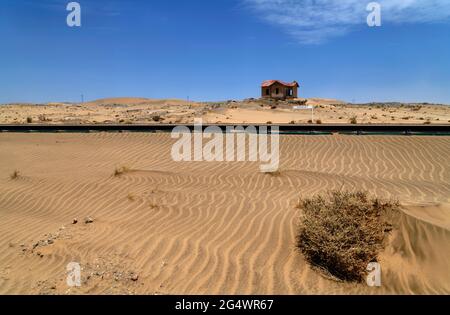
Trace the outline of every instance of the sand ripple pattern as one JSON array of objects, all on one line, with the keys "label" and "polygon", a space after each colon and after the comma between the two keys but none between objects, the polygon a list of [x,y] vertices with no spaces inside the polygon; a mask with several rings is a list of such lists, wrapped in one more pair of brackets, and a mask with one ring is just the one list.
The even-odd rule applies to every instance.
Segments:
[{"label": "sand ripple pattern", "polygon": [[[139,282],[124,283],[126,288],[138,293],[189,294],[223,294],[390,293],[450,293],[450,261],[448,249],[450,238],[450,137],[358,136],[281,136],[281,175],[272,176],[259,173],[259,162],[206,162],[178,163],[171,161],[170,150],[174,141],[166,134],[122,133],[93,133],[89,134],[0,134],[0,290],[2,294],[25,293],[42,293],[41,284],[49,279],[56,283],[55,293],[68,293],[64,284],[66,263],[73,261],[89,264],[101,258],[117,262],[116,267],[139,272]],[[300,197],[342,187],[365,189],[382,196],[398,198],[406,206],[383,257],[383,288],[373,289],[362,285],[337,283],[323,277],[310,268],[295,247],[296,222],[299,214],[294,205]],[[68,236],[43,249],[43,258],[22,252],[21,245],[31,244],[49,233],[57,232],[64,225]],[[76,293],[110,293],[110,287],[117,284],[87,281]],[[92,216],[96,221],[90,226],[71,226],[72,219]],[[113,176],[114,168],[126,165],[131,170],[119,177]],[[8,176],[16,169],[22,173],[20,178],[12,181]]]}]

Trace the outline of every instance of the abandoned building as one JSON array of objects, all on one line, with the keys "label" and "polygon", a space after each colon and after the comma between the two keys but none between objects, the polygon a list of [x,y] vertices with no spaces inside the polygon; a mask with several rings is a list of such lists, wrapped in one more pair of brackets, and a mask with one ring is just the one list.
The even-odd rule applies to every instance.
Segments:
[{"label": "abandoned building", "polygon": [[276,80],[267,80],[262,83],[261,88],[261,93],[262,98],[283,99],[287,99],[298,98],[298,90],[299,86],[298,82],[294,81],[291,83],[287,83],[282,81]]}]

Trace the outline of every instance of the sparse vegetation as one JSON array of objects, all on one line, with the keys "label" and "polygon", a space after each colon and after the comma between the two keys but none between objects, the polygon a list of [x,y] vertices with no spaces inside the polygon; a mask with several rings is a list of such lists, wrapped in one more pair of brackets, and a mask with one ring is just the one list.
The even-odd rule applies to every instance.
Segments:
[{"label": "sparse vegetation", "polygon": [[297,244],[309,262],[313,265],[322,269],[338,279],[348,281],[362,281],[366,274],[367,265],[371,262],[376,262],[379,251],[383,248],[383,243],[388,232],[392,231],[392,226],[388,221],[398,209],[399,205],[397,201],[386,201],[369,196],[367,192],[350,192],[332,191],[324,196],[318,196],[308,199],[302,199],[297,207],[302,211]]},{"label": "sparse vegetation", "polygon": [[136,200],[136,196],[134,194],[130,193],[128,193],[127,198],[129,201],[135,201]]},{"label": "sparse vegetation", "polygon": [[20,177],[20,172],[17,170],[16,170],[10,175],[10,179],[13,180],[14,180]]},{"label": "sparse vegetation", "polygon": [[318,119],[317,121],[316,119],[316,124],[322,124],[322,120]]},{"label": "sparse vegetation", "polygon": [[353,124],[357,124],[358,123],[357,118],[357,116],[355,115],[350,118],[350,123]]},{"label": "sparse vegetation", "polygon": [[114,177],[119,177],[126,173],[131,171],[128,167],[124,166],[120,167],[117,167],[114,172]]},{"label": "sparse vegetation", "polygon": [[157,209],[158,207],[159,206],[155,203],[150,203],[149,206],[151,209]]},{"label": "sparse vegetation", "polygon": [[155,122],[158,122],[162,120],[162,117],[158,115],[154,115],[156,116],[152,116],[152,120]]},{"label": "sparse vegetation", "polygon": [[27,117],[26,119],[27,123],[32,123],[33,121],[32,117]]},{"label": "sparse vegetation", "polygon": [[48,118],[44,115],[44,114],[40,114],[38,117],[39,121],[43,122],[47,122],[52,120]]}]

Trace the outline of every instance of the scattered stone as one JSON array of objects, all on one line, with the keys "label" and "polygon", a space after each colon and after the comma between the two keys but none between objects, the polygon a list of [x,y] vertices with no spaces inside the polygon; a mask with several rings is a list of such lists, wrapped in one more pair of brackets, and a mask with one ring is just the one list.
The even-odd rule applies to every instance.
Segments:
[{"label": "scattered stone", "polygon": [[76,218],[74,218],[72,222],[73,226],[74,225],[78,223],[78,219]]},{"label": "scattered stone", "polygon": [[48,239],[47,242],[48,245],[50,245],[54,243],[53,239]]}]

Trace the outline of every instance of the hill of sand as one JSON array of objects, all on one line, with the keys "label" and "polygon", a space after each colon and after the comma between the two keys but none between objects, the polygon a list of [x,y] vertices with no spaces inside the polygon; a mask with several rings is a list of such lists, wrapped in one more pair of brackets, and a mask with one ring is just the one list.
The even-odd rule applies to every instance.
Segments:
[{"label": "hill of sand", "polygon": [[[350,105],[338,100],[317,98],[282,101],[277,102],[269,100],[250,99],[242,101],[210,102],[190,102],[185,100],[169,99],[123,98],[108,98],[80,104],[52,103],[39,105],[33,104],[12,104],[0,106],[0,124],[24,124],[28,123],[53,124],[155,124],[163,123],[170,124],[193,123],[194,118],[202,118],[205,123],[228,123],[232,124],[249,123],[263,124],[270,123],[279,124],[335,123],[349,123],[352,118],[356,118],[357,123],[371,124],[390,123],[397,124],[450,124],[450,106],[423,104],[414,104],[380,103],[361,105]],[[300,104],[311,105],[315,107],[313,117],[311,110],[297,110],[293,107]]]},{"label": "hill of sand", "polygon": [[174,99],[157,99],[141,98],[125,97],[120,98],[108,98],[91,101],[83,104],[92,106],[101,105],[126,105],[124,106],[131,105],[157,105],[161,106],[173,104],[174,105],[185,105],[194,104],[193,102],[189,102],[184,100]]},{"label": "hill of sand", "polygon": [[[173,141],[169,134],[111,133],[85,134],[0,134],[0,293],[83,294],[106,293],[183,294],[425,294],[450,293],[450,253],[447,248],[450,241],[450,163],[450,137],[356,136],[281,136],[281,171],[278,176],[259,173],[259,163],[251,162],[224,163],[212,162],[179,163],[172,161],[170,154]],[[379,196],[399,198],[403,206],[386,248],[380,256],[382,271],[382,288],[371,288],[365,285],[338,282],[328,279],[310,267],[295,246],[296,228],[299,213],[295,206],[299,198],[343,186],[347,188],[366,189]],[[82,267],[82,287],[69,289],[66,284],[66,264],[78,261]],[[120,176],[113,176],[115,168],[125,166],[130,169]],[[8,177],[17,169],[21,175],[15,179]],[[84,217],[92,217],[93,223],[85,224]]]}]

